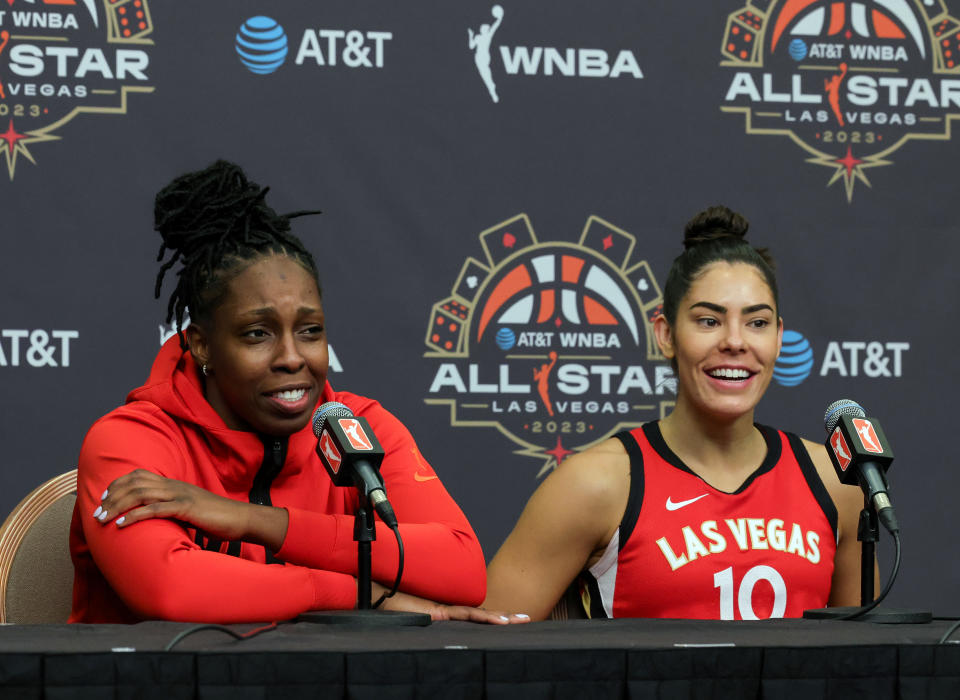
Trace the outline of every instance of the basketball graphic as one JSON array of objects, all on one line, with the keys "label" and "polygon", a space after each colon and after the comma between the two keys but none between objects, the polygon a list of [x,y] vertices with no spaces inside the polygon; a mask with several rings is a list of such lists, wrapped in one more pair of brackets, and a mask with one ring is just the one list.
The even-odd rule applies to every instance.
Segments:
[{"label": "basketball graphic", "polygon": [[557,465],[563,458],[610,436],[614,431],[661,417],[673,402],[675,381],[653,338],[652,321],[663,299],[647,262],[635,259],[636,237],[595,216],[589,218],[578,242],[539,242],[526,215],[519,215],[479,234],[485,260],[468,259],[453,287],[453,295],[433,305],[426,340],[427,358],[438,363],[426,403],[452,407],[453,426],[493,426],[521,447],[519,453],[544,459],[541,475]]}]

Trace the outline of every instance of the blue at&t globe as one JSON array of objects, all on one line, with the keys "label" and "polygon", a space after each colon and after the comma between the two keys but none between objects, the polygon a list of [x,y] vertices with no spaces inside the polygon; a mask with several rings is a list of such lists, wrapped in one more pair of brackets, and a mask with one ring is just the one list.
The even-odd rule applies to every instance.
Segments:
[{"label": "blue at&t globe", "polygon": [[507,351],[514,347],[516,340],[516,336],[513,330],[507,327],[501,327],[496,334],[495,341],[498,347],[503,351]]},{"label": "blue at&t globe", "polygon": [[282,26],[270,17],[262,16],[254,16],[244,22],[235,38],[235,47],[240,60],[247,69],[254,73],[263,75],[273,73],[283,64],[288,52],[288,40]]},{"label": "blue at&t globe", "polygon": [[790,43],[788,49],[790,56],[797,62],[801,61],[806,57],[808,49],[806,44],[801,38],[794,38]]},{"label": "blue at&t globe", "polygon": [[791,330],[784,330],[782,348],[774,367],[773,378],[777,383],[783,386],[795,386],[801,383],[810,375],[814,362],[813,350],[808,340],[799,332]]}]

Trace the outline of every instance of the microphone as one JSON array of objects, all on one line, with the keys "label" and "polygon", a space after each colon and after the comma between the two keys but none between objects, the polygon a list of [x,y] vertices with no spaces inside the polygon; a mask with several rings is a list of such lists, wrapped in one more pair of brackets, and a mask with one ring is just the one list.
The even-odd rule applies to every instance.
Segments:
[{"label": "microphone", "polygon": [[316,451],[333,483],[338,486],[355,486],[374,507],[384,523],[393,529],[399,527],[392,507],[387,498],[379,470],[385,453],[375,436],[367,420],[362,417],[356,417],[348,407],[338,402],[327,402],[318,407],[312,419],[313,432],[318,439]]},{"label": "microphone", "polygon": [[874,507],[879,520],[889,532],[894,534],[900,531],[888,493],[888,485],[885,474],[893,458],[893,452],[877,420],[866,416],[864,409],[853,400],[842,399],[828,405],[824,418],[826,431],[828,436],[825,444],[840,481],[845,484],[858,484]]}]

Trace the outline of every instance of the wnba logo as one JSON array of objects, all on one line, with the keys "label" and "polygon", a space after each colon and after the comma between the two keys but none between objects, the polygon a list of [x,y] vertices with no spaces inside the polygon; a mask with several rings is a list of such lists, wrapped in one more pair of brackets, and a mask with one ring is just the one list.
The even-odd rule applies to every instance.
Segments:
[{"label": "wnba logo", "polygon": [[521,447],[520,453],[545,458],[545,471],[573,452],[605,438],[618,429],[660,417],[667,402],[655,397],[673,394],[673,377],[653,341],[652,322],[661,302],[660,290],[646,262],[633,260],[635,237],[595,216],[589,219],[578,243],[538,242],[526,215],[519,215],[479,234],[485,260],[466,259],[450,296],[434,305],[428,325],[425,357],[439,360],[426,402],[451,406],[454,425],[493,425]]}]

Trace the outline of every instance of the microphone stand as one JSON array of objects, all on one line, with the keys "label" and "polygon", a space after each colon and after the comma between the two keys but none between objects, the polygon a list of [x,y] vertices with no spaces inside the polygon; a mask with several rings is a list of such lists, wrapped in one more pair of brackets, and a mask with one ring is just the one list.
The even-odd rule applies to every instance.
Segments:
[{"label": "microphone stand", "polygon": [[875,510],[869,500],[865,497],[864,507],[860,513],[858,527],[858,540],[862,543],[861,548],[861,606],[867,605],[875,599],[875,584],[874,563],[876,555],[876,544],[879,540],[879,529],[877,516]]},{"label": "microphone stand", "polygon": [[[879,524],[876,510],[871,500],[865,495],[863,508],[860,513],[858,527],[858,539],[861,543],[861,607],[871,604],[875,598],[875,570],[876,544],[879,540]],[[909,610],[877,607],[867,612],[849,619],[856,621],[864,621],[888,624],[909,624],[928,623],[933,619],[930,611]],[[806,619],[832,619],[843,618],[857,611],[858,607],[832,607],[826,608],[805,610],[802,616]]]},{"label": "microphone stand", "polygon": [[388,626],[427,626],[431,624],[431,618],[429,614],[400,611],[391,611],[372,608],[372,549],[371,544],[376,538],[374,511],[368,497],[362,493],[354,516],[354,539],[357,543],[358,558],[357,567],[357,609],[352,610],[315,611],[303,613],[297,617],[297,621],[331,624],[346,624],[375,627]]},{"label": "microphone stand", "polygon": [[358,574],[357,578],[358,586],[357,610],[371,610],[372,594],[372,585],[371,570],[372,566],[371,543],[376,539],[376,535],[373,510],[368,499],[363,498],[355,513],[354,524],[354,539],[358,544]]}]

